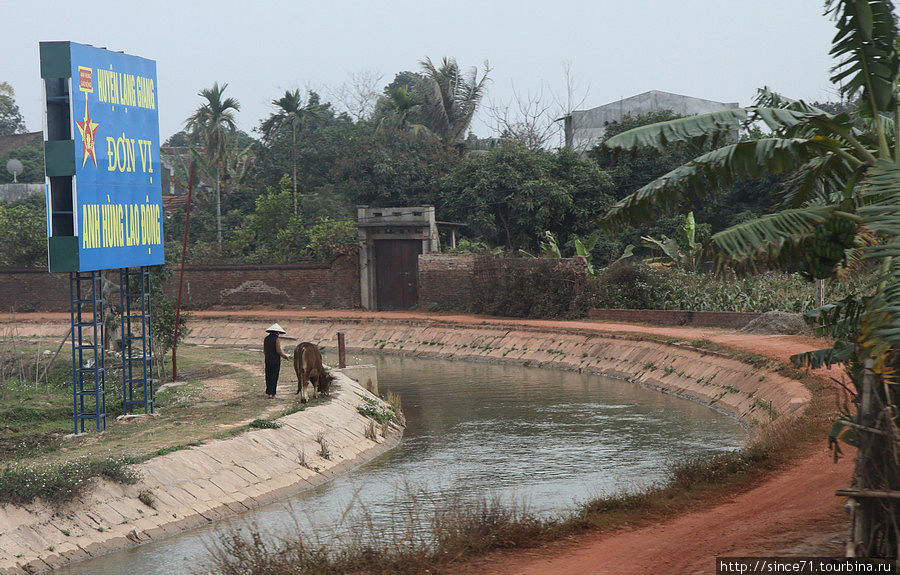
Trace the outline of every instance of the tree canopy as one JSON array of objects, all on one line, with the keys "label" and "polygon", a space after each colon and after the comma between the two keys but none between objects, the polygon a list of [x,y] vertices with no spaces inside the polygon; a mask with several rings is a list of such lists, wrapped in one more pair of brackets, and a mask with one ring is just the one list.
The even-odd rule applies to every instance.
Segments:
[{"label": "tree canopy", "polygon": [[25,132],[25,126],[24,119],[15,101],[15,92],[11,85],[7,82],[0,82],[0,135],[8,135]]},{"label": "tree canopy", "polygon": [[[703,152],[624,197],[604,215],[610,226],[652,220],[661,211],[675,211],[691,201],[707,201],[723,188],[749,178],[784,176],[779,210],[715,233],[711,239],[722,263],[731,266],[800,266],[809,277],[828,278],[864,261],[880,270],[870,295],[850,297],[807,312],[822,334],[836,339],[833,347],[794,356],[797,366],[844,364],[853,387],[857,411],[839,418],[830,439],[834,446],[845,429],[853,429],[852,443],[859,448],[853,483],[856,489],[895,493],[900,487],[898,420],[900,352],[900,166],[898,86],[900,67],[897,14],[891,0],[827,0],[826,11],[834,18],[837,31],[830,54],[836,59],[831,78],[846,101],[859,100],[856,118],[840,107],[830,110],[761,89],[753,106],[656,123],[619,133],[603,143],[608,150],[627,151],[642,148],[664,151],[674,142],[695,146],[721,141],[729,132],[761,122],[767,131]],[[867,505],[853,507],[853,556],[897,558],[900,535],[891,505]]]}]

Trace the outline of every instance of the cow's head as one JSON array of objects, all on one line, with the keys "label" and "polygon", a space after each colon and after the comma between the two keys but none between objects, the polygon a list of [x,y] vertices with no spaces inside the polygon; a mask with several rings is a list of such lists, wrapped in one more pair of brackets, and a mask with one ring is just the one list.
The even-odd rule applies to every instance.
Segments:
[{"label": "cow's head", "polygon": [[324,371],[320,376],[319,380],[318,391],[321,393],[328,393],[330,388],[331,383],[334,379],[334,377],[329,371]]}]

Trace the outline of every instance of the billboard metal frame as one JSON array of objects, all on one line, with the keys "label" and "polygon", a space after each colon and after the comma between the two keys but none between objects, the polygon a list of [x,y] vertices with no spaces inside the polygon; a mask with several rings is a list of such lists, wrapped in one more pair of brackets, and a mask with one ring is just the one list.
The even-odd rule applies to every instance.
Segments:
[{"label": "billboard metal frame", "polygon": [[45,102],[44,142],[49,272],[69,273],[72,334],[73,417],[75,434],[85,432],[85,420],[95,420],[98,431],[106,428],[105,318],[112,303],[104,270],[119,269],[122,322],[122,370],[123,414],[143,408],[144,413],[153,413],[153,384],[149,266],[165,264],[156,74],[155,61],[82,44],[66,42],[40,42],[40,63]]}]

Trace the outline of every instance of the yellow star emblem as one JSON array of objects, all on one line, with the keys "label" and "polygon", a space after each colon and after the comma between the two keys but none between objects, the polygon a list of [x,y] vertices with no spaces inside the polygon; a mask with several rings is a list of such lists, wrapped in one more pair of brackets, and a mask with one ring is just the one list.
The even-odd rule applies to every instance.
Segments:
[{"label": "yellow star emblem", "polygon": [[91,156],[96,168],[97,162],[95,151],[95,140],[97,129],[99,124],[92,122],[88,106],[88,100],[86,96],[85,101],[85,118],[81,121],[76,121],[83,143],[83,157],[82,168],[86,163],[87,157]]}]

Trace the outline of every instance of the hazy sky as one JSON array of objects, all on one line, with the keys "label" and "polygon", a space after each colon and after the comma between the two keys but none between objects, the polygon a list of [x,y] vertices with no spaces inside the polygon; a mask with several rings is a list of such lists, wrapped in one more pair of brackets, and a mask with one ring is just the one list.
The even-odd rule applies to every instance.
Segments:
[{"label": "hazy sky", "polygon": [[[563,64],[570,61],[577,85],[589,89],[583,109],[654,89],[721,101],[749,104],[757,88],[765,84],[788,96],[812,100],[838,99],[828,80],[828,51],[834,23],[822,15],[822,0],[681,0],[575,1],[485,0],[267,1],[89,2],[44,0],[1,0],[0,5],[0,80],[11,82],[29,131],[42,129],[38,42],[46,40],[68,40],[122,51],[157,60],[161,139],[182,128],[184,119],[201,103],[196,92],[216,81],[229,83],[226,94],[237,98],[243,107],[238,117],[240,128],[249,131],[271,112],[270,101],[289,88],[315,88],[327,97],[328,90],[346,81],[352,72],[377,71],[387,84],[399,70],[417,70],[420,59],[453,56],[465,67],[489,61],[493,70],[487,96],[495,103],[511,99],[514,88],[521,93],[564,89]],[[491,134],[483,113],[473,126],[478,135]]]}]

